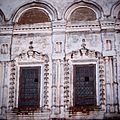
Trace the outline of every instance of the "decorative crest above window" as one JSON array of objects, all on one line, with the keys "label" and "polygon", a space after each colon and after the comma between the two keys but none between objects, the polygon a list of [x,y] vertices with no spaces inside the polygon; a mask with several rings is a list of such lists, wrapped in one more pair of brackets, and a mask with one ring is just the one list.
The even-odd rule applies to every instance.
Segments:
[{"label": "decorative crest above window", "polygon": [[100,52],[93,50],[91,50],[87,48],[86,47],[85,39],[82,40],[81,48],[79,50],[73,51],[69,54],[68,53],[68,57],[70,54],[71,58],[71,59],[75,59],[84,58],[98,58],[102,56]]},{"label": "decorative crest above window", "polygon": [[33,41],[29,41],[31,42],[28,44],[30,44],[29,49],[27,52],[23,51],[22,51],[21,55],[20,53],[19,56],[15,59],[18,59],[18,61],[29,61],[33,62],[34,61],[44,62],[48,62],[49,60],[48,55],[46,54],[40,53],[38,52],[33,50],[34,46],[33,48]]}]

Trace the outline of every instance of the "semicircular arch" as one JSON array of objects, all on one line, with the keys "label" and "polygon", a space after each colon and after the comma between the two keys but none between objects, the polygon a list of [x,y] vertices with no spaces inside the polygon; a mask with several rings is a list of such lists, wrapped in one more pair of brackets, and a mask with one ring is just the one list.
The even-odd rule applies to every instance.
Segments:
[{"label": "semicircular arch", "polygon": [[100,19],[103,15],[103,11],[101,7],[95,3],[87,2],[81,1],[83,2],[80,2],[74,3],[65,10],[64,14],[64,18],[65,20],[69,20],[70,17],[72,13],[76,10],[80,8],[86,8],[90,10],[95,13],[96,17],[96,19]]},{"label": "semicircular arch", "polygon": [[40,12],[43,11],[42,13],[50,18],[50,21],[56,20],[57,18],[57,13],[56,9],[49,4],[48,3],[44,3],[40,2],[41,3],[37,2],[31,2],[33,3],[26,4],[22,6],[14,13],[13,20],[11,20],[15,23],[17,23],[18,22],[20,18],[23,14],[24,13],[29,10],[34,9],[40,11]]}]

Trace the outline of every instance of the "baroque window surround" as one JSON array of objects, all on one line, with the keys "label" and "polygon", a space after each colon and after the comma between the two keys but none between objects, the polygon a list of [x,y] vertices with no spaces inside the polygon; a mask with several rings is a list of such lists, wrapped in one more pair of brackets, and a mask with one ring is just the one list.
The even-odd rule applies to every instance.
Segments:
[{"label": "baroque window surround", "polygon": [[28,51],[26,52],[28,53],[22,53],[13,60],[11,62],[10,78],[9,97],[9,104],[8,106],[9,110],[17,110],[16,108],[18,107],[18,103],[19,87],[19,73],[20,67],[39,66],[41,67],[41,77],[40,94],[40,110],[47,109],[49,108],[48,101],[48,93],[49,93],[48,89],[49,81],[48,82],[49,76],[49,59],[47,55],[42,53],[38,53],[36,50],[35,52],[31,46],[30,46]]},{"label": "baroque window surround", "polygon": [[105,110],[105,98],[106,100],[105,93],[105,88],[104,90],[105,84],[104,68],[104,64],[103,60],[104,61],[101,53],[93,50],[90,50],[85,47],[87,45],[84,43],[80,46],[82,46],[81,49],[77,50],[78,51],[73,51],[70,53],[66,55],[66,60],[64,66],[65,77],[64,80],[65,80],[64,84],[65,90],[64,88],[65,97],[64,95],[65,101],[66,102],[64,102],[66,110],[67,110],[71,107],[73,106],[73,96],[74,98],[73,93],[73,66],[76,65],[82,65],[95,64],[96,66],[96,95],[97,105],[100,109]]}]

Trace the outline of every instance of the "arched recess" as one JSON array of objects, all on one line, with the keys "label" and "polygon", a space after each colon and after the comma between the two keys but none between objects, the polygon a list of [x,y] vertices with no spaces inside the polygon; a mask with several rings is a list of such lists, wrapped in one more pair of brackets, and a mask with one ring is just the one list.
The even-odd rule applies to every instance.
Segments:
[{"label": "arched recess", "polygon": [[[45,21],[52,21],[56,19],[57,19],[57,13],[54,7],[53,7],[47,3],[31,2],[33,3],[26,4],[22,6],[18,9],[14,15],[13,20],[11,20],[15,23],[18,23],[21,18],[19,17],[26,17],[23,15],[27,15],[25,14],[29,13],[33,15],[31,17],[35,16],[35,14],[36,12],[39,16],[37,17],[41,18],[43,17],[40,17],[40,15],[44,15]],[[37,22],[38,24],[38,19],[35,21],[34,20],[35,24]],[[29,17],[27,16],[25,16],[28,17],[29,19],[30,15]],[[41,22],[44,20],[39,21]],[[34,13],[33,11],[34,9]]]},{"label": "arched recess", "polygon": [[69,18],[69,21],[92,21],[97,19],[96,14],[93,10],[87,7],[80,7],[76,9],[71,13],[71,14]]},{"label": "arched recess", "polygon": [[[83,17],[83,14],[82,14],[84,11],[84,15],[88,15],[92,14],[93,16],[93,20],[95,20],[100,19],[103,15],[103,11],[101,7],[95,3],[90,3],[92,2],[87,3],[89,2],[83,2],[85,1],[81,2],[78,2],[74,4],[73,4],[67,8],[64,14],[64,18],[69,21],[71,20],[69,20],[72,14],[76,14],[77,16],[80,15],[82,17]],[[85,17],[85,21],[88,20],[89,21],[90,20],[91,21],[92,20],[91,17],[90,18],[86,18]],[[84,20],[83,18],[79,18],[78,17],[78,21],[80,21]],[[81,14],[79,13],[81,10],[82,13]]]},{"label": "arched recess", "polygon": [[50,22],[51,21],[49,16],[45,11],[35,7],[36,8],[32,8],[28,9],[23,13],[22,14],[18,20],[18,22],[16,23],[21,24],[26,24],[39,23]]},{"label": "arched recess", "polygon": [[114,18],[120,19],[120,1],[116,2],[113,6],[111,10],[111,17]]}]

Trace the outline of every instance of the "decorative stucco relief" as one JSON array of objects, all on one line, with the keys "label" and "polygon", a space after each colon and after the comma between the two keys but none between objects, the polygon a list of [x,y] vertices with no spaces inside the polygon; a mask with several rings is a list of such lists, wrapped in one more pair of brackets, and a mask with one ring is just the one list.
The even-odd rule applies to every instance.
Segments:
[{"label": "decorative stucco relief", "polygon": [[3,54],[8,54],[10,50],[10,40],[11,40],[10,36],[5,36],[7,37],[0,36],[0,53]]},{"label": "decorative stucco relief", "polygon": [[34,36],[30,36],[25,35],[21,36],[17,36],[13,37],[13,41],[12,54],[14,56],[18,55],[23,51],[25,51],[26,53],[27,49],[26,49],[28,45],[29,47],[29,42],[32,41],[34,41],[33,45],[34,49],[35,50],[39,52],[43,52],[50,53],[51,49],[51,42],[50,38],[52,37],[48,36],[39,36],[39,35],[32,37]]},{"label": "decorative stucco relief", "polygon": [[41,93],[43,97],[44,98],[40,98],[42,99],[42,103],[40,110],[41,111],[45,109],[49,110],[49,73],[50,75],[49,70],[49,58],[47,54],[43,54],[42,52],[40,53],[36,51],[33,50],[33,43],[31,40],[29,48],[27,51],[28,52],[23,52],[17,56],[16,57],[15,59],[11,61],[11,65],[10,76],[9,95],[9,110],[15,110],[13,111],[18,113],[16,114],[21,114],[22,111],[19,111],[17,107],[18,107],[17,104],[18,95],[17,90],[18,92],[17,84],[19,84],[19,78],[17,77],[19,73],[18,68],[21,66],[19,65],[24,65],[24,66],[28,65],[32,66],[30,65],[41,65],[44,67],[42,68],[44,72],[43,73],[42,81],[43,85],[43,93]]},{"label": "decorative stucco relief", "polygon": [[[65,75],[64,81],[65,79],[64,86],[64,99],[65,97],[64,103],[66,108],[69,109],[69,106],[71,109],[72,103],[71,105],[72,101],[72,78],[73,80],[72,75],[73,71],[71,70],[73,65],[73,63],[80,64],[82,61],[82,63],[89,62],[89,63],[91,62],[95,62],[97,67],[98,72],[97,75],[98,73],[98,78],[95,79],[97,79],[96,86],[99,87],[98,92],[98,96],[100,96],[96,99],[98,99],[98,108],[96,109],[100,109],[104,111],[105,109],[106,102],[105,85],[105,76],[104,59],[102,53],[98,51],[89,49],[88,48],[86,44],[87,43],[85,39],[83,39],[81,44],[79,45],[82,46],[78,49],[74,50],[71,52],[70,52],[66,55],[64,67],[64,72],[65,70],[64,77]],[[72,111],[74,109],[73,107]]]},{"label": "decorative stucco relief", "polygon": [[89,34],[75,33],[69,33],[68,35],[67,33],[66,48],[66,53],[68,53],[77,49],[80,49],[81,48],[82,40],[85,39],[87,48],[91,49],[92,50],[101,51],[102,45],[102,44],[101,40],[100,35],[96,34]]}]

